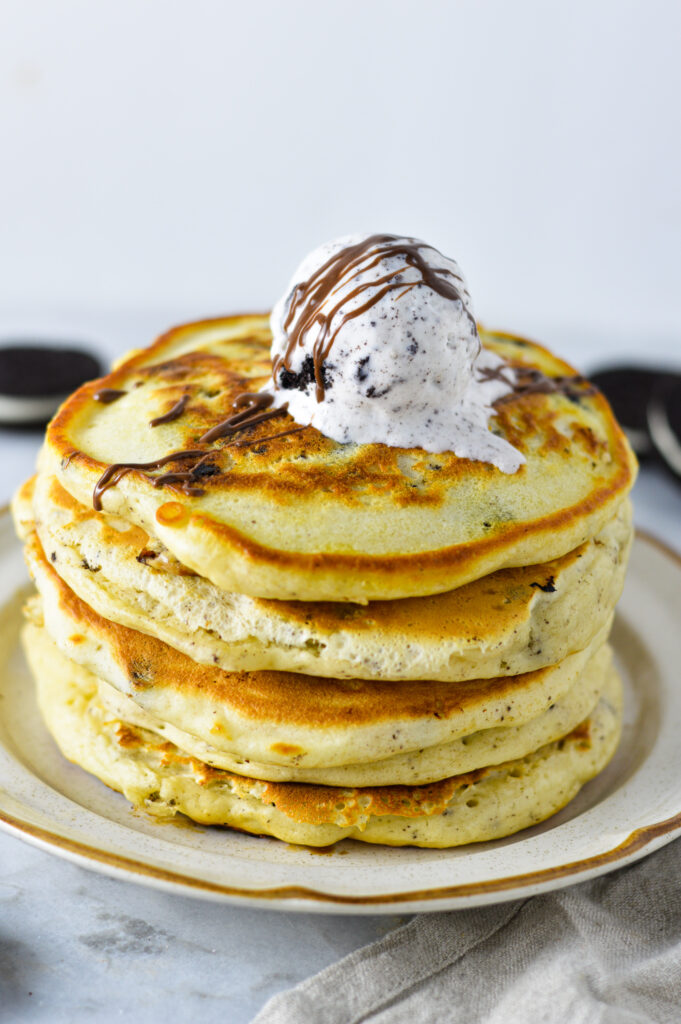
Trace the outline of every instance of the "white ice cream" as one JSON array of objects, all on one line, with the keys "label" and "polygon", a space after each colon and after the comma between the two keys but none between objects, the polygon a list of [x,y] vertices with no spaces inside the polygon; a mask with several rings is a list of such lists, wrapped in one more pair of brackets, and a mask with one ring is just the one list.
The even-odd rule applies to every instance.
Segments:
[{"label": "white ice cream", "polygon": [[[419,447],[431,452],[453,451],[457,456],[492,463],[505,473],[514,473],[525,460],[515,448],[489,430],[488,421],[493,414],[492,403],[511,389],[503,380],[481,380],[481,371],[506,365],[499,357],[480,346],[468,290],[458,265],[424,243],[418,243],[418,251],[431,267],[450,272],[461,299],[455,300],[427,286],[418,267],[411,266],[402,253],[387,254],[377,262],[371,251],[339,278],[318,305],[298,311],[286,328],[295,289],[309,281],[335,254],[369,236],[346,236],[319,247],[306,257],[296,271],[284,296],[276,303],[271,316],[273,363],[288,353],[287,368],[274,373],[274,405],[286,404],[296,423],[313,426],[336,442],[378,443],[407,448]],[[312,370],[313,349],[328,316],[331,336],[339,328],[323,364],[324,391],[320,401]],[[307,326],[291,351],[290,338],[301,316],[306,316]],[[401,284],[377,299],[387,280]],[[309,316],[312,308],[319,318]],[[400,239],[413,245],[414,239]],[[358,315],[347,317],[363,307]]]}]

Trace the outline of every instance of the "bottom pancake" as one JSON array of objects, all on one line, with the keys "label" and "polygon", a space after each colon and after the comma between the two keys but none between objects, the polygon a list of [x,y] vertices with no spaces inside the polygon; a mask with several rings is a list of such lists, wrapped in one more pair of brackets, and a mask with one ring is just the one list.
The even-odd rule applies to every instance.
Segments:
[{"label": "bottom pancake", "polygon": [[134,806],[165,818],[181,813],[202,824],[229,826],[258,835],[270,835],[290,843],[324,847],[347,837],[370,843],[445,848],[504,837],[544,820],[567,804],[585,783],[603,769],[616,749],[621,727],[621,682],[612,668],[598,703],[588,718],[566,736],[516,760],[445,779],[429,785],[338,788],[300,783],[264,782],[211,767],[153,733],[117,719],[98,698],[99,679],[61,654],[42,628],[29,623],[24,635],[26,649],[38,686],[39,705],[48,728],[65,756],[126,796]]}]

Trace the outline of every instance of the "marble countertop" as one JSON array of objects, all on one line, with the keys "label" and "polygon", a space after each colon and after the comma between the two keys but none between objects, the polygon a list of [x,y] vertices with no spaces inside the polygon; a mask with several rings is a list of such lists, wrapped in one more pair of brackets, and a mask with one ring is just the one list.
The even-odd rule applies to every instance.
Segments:
[{"label": "marble countertop", "polygon": [[[271,995],[294,984],[402,923],[403,917],[331,916],[252,910],[179,897],[88,872],[0,832],[0,1021],[4,1024],[76,1024],[93,1021],[104,1024],[126,1018],[147,1022],[194,1019],[246,1024]],[[634,494],[637,524],[681,551],[681,488],[660,470],[643,469]],[[0,459],[3,466],[0,503],[7,501],[15,485],[30,472],[40,439],[36,433],[1,432]],[[100,348],[105,356],[142,342],[147,322],[138,317],[105,332]],[[0,316],[0,334],[16,333],[20,324],[35,331],[35,322]],[[679,362],[678,346],[672,339],[655,354]],[[582,364],[594,365],[599,352],[590,345]],[[614,344],[600,348],[603,356],[613,358]],[[57,329],[64,336],[63,322]]]}]

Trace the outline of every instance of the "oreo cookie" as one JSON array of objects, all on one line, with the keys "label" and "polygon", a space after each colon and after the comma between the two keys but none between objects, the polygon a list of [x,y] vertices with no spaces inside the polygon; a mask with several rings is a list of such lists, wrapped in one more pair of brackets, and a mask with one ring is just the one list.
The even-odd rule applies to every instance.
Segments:
[{"label": "oreo cookie", "polygon": [[658,371],[638,366],[622,366],[607,368],[589,375],[589,380],[599,388],[608,400],[618,421],[624,430],[633,449],[640,460],[655,458],[657,454],[649,433],[647,410],[652,397],[659,385],[660,376],[666,376]]},{"label": "oreo cookie", "polygon": [[660,375],[647,407],[647,423],[649,435],[656,452],[669,470],[681,479],[681,374],[676,374]]},{"label": "oreo cookie", "polygon": [[62,347],[57,343],[33,343],[0,345],[0,424],[6,426],[40,426],[48,421],[61,403],[69,394],[86,381],[102,375],[102,366],[99,360],[89,352],[79,349]]}]

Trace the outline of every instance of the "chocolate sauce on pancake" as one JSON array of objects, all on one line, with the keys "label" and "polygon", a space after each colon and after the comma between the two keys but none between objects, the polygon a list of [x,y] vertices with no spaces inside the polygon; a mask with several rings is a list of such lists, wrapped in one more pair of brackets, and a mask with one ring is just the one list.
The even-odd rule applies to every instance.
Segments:
[{"label": "chocolate sauce on pancake", "polygon": [[122,477],[132,470],[152,471],[161,468],[171,462],[192,458],[198,458],[209,454],[203,450],[189,449],[180,451],[173,452],[166,456],[144,463],[118,463],[110,465],[99,478],[93,492],[93,507],[97,512],[102,510],[101,496],[108,488],[117,484]]},{"label": "chocolate sauce on pancake", "polygon": [[597,388],[582,375],[558,376],[549,376],[536,369],[517,366],[509,366],[483,370],[479,373],[481,380],[498,380],[509,386],[511,392],[502,396],[493,403],[494,407],[504,405],[530,394],[561,394],[573,401],[578,401],[582,398],[597,393]]},{"label": "chocolate sauce on pancake", "polygon": [[[189,496],[199,496],[206,492],[194,485],[202,478],[217,475],[220,467],[205,463],[205,459],[217,450],[210,448],[181,450],[147,463],[119,463],[110,465],[99,478],[93,492],[93,507],[97,512],[102,510],[102,495],[108,488],[117,484],[124,475],[133,470],[151,471],[159,469],[175,460],[182,461],[195,458],[201,460],[189,470],[169,472],[158,477],[148,477],[156,487],[179,484],[183,493]],[[273,399],[271,394],[260,392],[244,392],[236,397],[232,405],[236,411],[229,417],[216,425],[199,438],[199,443],[208,443],[241,431],[286,412],[286,406],[270,409]],[[151,421],[151,427],[177,419],[183,412],[190,397],[185,394],[168,413]],[[296,433],[305,427],[294,426],[273,435],[246,441],[234,441],[234,447],[246,447]]]},{"label": "chocolate sauce on pancake", "polygon": [[270,409],[274,399],[273,395],[266,392],[246,392],[237,396],[233,403],[233,407],[236,411],[229,417],[214,426],[199,438],[199,443],[208,443],[241,430],[282,414],[286,412],[288,406],[284,405],[275,409]]},{"label": "chocolate sauce on pancake", "polygon": [[93,399],[98,402],[104,404],[111,404],[127,393],[123,390],[107,388],[99,389],[93,396]]},{"label": "chocolate sauce on pancake", "polygon": [[167,413],[153,419],[149,422],[149,426],[153,428],[163,424],[172,422],[180,417],[184,411],[190,399],[189,394],[184,394]]},{"label": "chocolate sauce on pancake", "polygon": [[233,442],[233,446],[239,448],[245,448],[260,444],[264,444],[275,439],[294,434],[302,431],[306,429],[305,425],[301,426],[296,426],[286,430],[265,437],[246,440],[238,440]]}]

